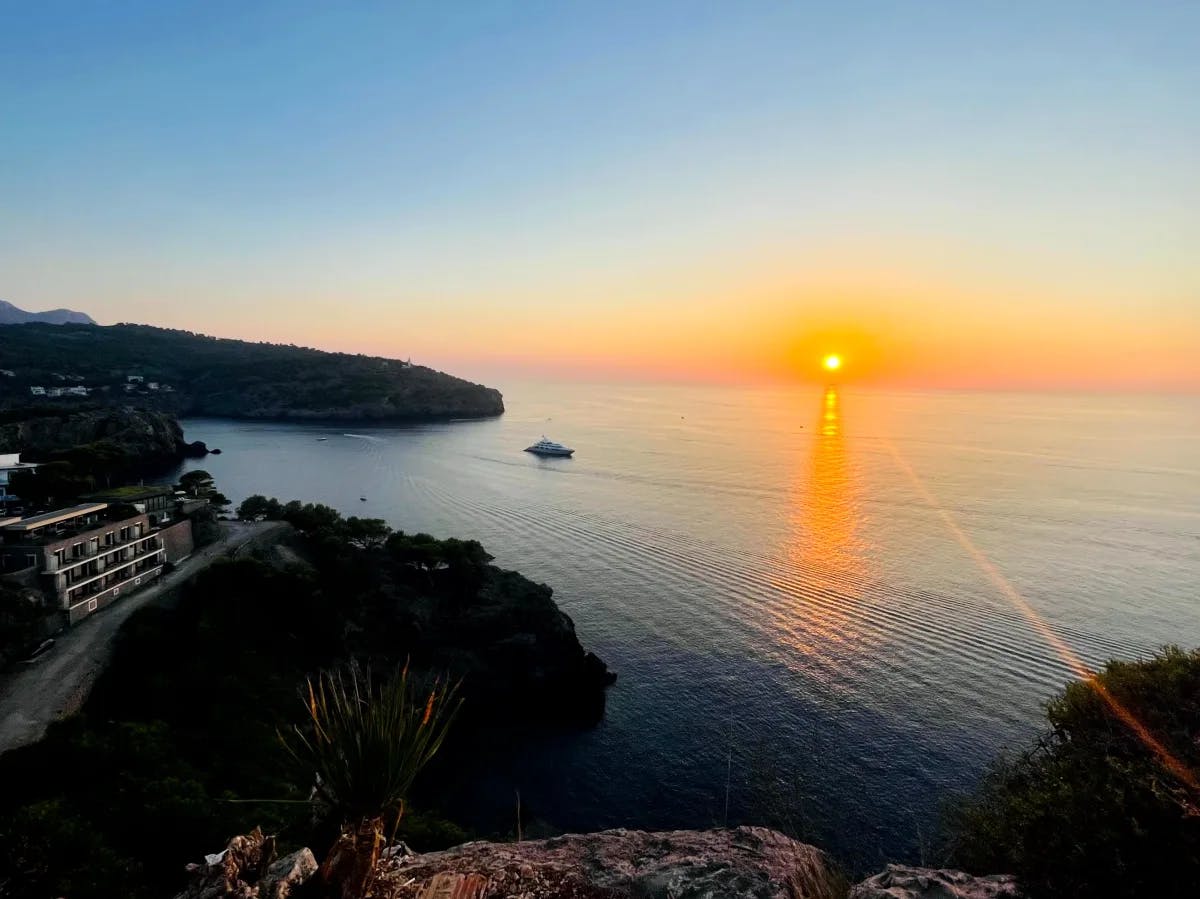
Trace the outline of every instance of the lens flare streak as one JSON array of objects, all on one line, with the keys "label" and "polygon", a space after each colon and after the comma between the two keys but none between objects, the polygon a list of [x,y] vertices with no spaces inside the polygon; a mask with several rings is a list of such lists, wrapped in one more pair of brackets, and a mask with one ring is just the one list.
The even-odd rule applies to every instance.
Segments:
[{"label": "lens flare streak", "polygon": [[952,535],[993,585],[1052,648],[1077,677],[1089,685],[1113,712],[1157,758],[1165,769],[1194,793],[1200,793],[1200,782],[1195,773],[1158,740],[1143,723],[1110,692],[1087,665],[1030,604],[960,526],[952,514],[941,503],[891,441],[885,440],[886,445],[895,462],[927,504],[936,512]]}]

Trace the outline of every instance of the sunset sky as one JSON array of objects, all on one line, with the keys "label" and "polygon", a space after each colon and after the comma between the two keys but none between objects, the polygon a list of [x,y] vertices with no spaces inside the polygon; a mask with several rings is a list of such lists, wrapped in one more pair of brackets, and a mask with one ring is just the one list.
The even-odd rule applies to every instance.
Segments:
[{"label": "sunset sky", "polygon": [[928,386],[1200,388],[1200,3],[1062,2],[830,3],[762,2],[182,3],[4,3],[0,40],[0,297],[26,308],[77,307],[103,323],[138,321],[217,334],[405,357],[483,380],[514,373],[736,381],[819,379],[822,354],[841,352],[847,381]]}]

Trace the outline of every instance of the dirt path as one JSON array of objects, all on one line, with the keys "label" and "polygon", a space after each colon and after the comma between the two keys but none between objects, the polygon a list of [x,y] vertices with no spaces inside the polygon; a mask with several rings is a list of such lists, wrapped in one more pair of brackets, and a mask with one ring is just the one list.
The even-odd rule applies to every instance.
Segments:
[{"label": "dirt path", "polygon": [[148,587],[87,618],[75,627],[61,634],[52,649],[36,663],[9,676],[0,685],[0,753],[38,740],[53,721],[77,711],[86,699],[93,683],[109,661],[113,637],[132,613],[156,601],[222,556],[233,556],[252,542],[284,533],[290,526],[279,522],[223,522],[224,535],[216,543],[197,551],[177,565],[175,570]]}]

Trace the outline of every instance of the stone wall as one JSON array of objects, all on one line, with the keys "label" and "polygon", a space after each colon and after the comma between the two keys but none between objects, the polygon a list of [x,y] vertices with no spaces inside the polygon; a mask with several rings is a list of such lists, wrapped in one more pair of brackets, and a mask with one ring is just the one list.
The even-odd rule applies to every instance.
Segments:
[{"label": "stone wall", "polygon": [[190,555],[194,549],[194,544],[191,520],[185,519],[160,530],[157,534],[163,543],[165,560],[172,563],[176,563]]}]

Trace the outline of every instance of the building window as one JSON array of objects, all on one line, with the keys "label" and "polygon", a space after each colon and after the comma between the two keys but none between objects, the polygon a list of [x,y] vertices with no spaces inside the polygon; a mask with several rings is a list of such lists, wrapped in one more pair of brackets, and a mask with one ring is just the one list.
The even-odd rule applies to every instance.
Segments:
[{"label": "building window", "polygon": [[105,546],[112,546],[115,542],[115,532],[110,531],[105,534]]},{"label": "building window", "polygon": [[120,539],[123,543],[129,539],[130,531],[130,527],[124,527],[120,529]]},{"label": "building window", "polygon": [[72,544],[71,554],[72,552],[72,558],[80,558],[83,554],[83,546],[82,542]]}]

